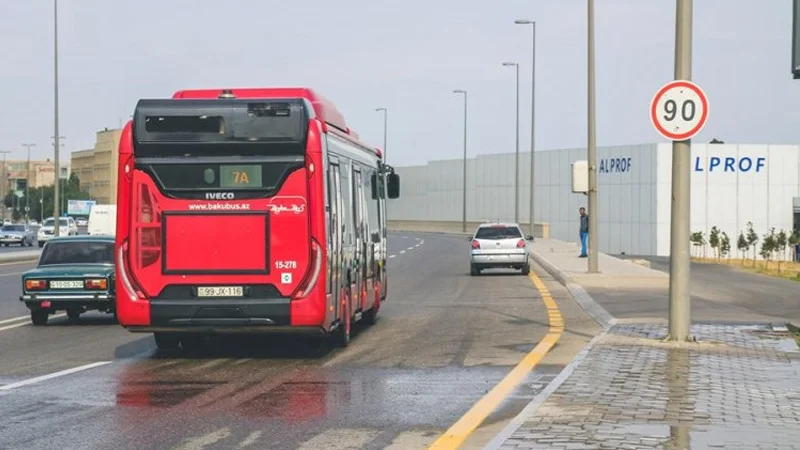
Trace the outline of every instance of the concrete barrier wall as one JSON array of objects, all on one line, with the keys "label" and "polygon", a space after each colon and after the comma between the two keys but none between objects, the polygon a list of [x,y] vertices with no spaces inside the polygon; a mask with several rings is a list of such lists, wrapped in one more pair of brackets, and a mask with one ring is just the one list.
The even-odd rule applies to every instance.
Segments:
[{"label": "concrete barrier wall", "polygon": [[[453,233],[462,233],[462,221],[433,221],[411,220],[390,220],[386,223],[390,231],[411,231],[430,232]],[[547,224],[543,224],[537,223],[535,228],[534,237],[539,238],[550,238],[549,228]],[[468,221],[466,224],[466,234],[473,234],[476,228],[484,222],[481,221]],[[528,227],[527,223],[521,224],[524,234],[528,234]]]},{"label": "concrete barrier wall", "polygon": [[[613,254],[621,253],[647,255],[656,251],[656,204],[655,161],[657,144],[598,147],[598,241],[600,251]],[[448,230],[460,231],[463,211],[464,192],[463,159],[430,162],[419,166],[395,167],[401,179],[401,197],[388,202],[387,217],[392,224],[401,224],[406,228]],[[517,217],[515,217],[515,153],[480,155],[466,160],[466,218],[472,230],[480,222],[517,221],[527,230],[530,207],[530,152],[519,152],[519,187]],[[535,186],[535,237],[574,242],[579,238],[579,207],[588,206],[586,195],[571,193],[571,163],[586,158],[586,149],[575,149],[536,151]]]}]

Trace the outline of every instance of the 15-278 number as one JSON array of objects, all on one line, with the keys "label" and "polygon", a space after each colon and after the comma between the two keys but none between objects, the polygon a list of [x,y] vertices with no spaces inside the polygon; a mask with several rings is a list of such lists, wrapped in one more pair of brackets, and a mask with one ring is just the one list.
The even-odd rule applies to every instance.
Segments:
[{"label": "15-278 number", "polygon": [[292,260],[289,260],[285,261],[276,261],[275,264],[276,269],[296,269],[297,267],[297,262]]}]

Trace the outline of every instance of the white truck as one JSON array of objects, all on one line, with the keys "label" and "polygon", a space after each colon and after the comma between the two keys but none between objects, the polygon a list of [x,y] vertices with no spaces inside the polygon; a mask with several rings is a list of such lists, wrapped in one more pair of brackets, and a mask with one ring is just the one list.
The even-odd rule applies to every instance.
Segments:
[{"label": "white truck", "polygon": [[96,204],[91,207],[88,221],[87,232],[90,235],[115,235],[116,225],[116,205],[104,205]]}]

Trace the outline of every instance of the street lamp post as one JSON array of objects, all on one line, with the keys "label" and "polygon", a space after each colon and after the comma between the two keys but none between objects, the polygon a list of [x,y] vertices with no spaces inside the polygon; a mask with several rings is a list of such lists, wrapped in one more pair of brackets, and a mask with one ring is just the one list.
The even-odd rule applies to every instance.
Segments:
[{"label": "street lamp post", "polygon": [[535,192],[535,89],[536,85],[535,81],[536,67],[536,22],[531,20],[516,20],[515,24],[532,26],[532,62],[531,85],[531,126],[530,149],[530,178],[529,197],[529,219],[530,235],[535,237],[535,214],[534,216],[535,198],[534,194]]},{"label": "street lamp post", "polygon": [[598,273],[598,253],[599,233],[597,227],[598,220],[597,201],[596,121],[595,94],[595,52],[594,29],[594,0],[587,0],[588,18],[587,24],[588,44],[587,72],[588,78],[588,139],[587,152],[588,174],[589,243],[588,254],[588,273]]},{"label": "street lamp post", "polygon": [[519,149],[520,151],[519,142],[519,64],[514,62],[504,62],[502,66],[513,66],[516,70],[516,145],[515,168],[514,201],[514,220],[517,224],[519,221]]},{"label": "street lamp post", "polygon": [[383,148],[383,157],[384,165],[387,161],[386,157],[387,153],[387,141],[388,119],[388,109],[382,107],[380,108],[376,108],[375,112],[383,112],[384,118],[384,125]]},{"label": "street lamp post", "polygon": [[7,159],[7,154],[12,153],[9,151],[0,151],[3,155],[2,178],[2,187],[0,187],[0,193],[2,200],[1,204],[2,206],[2,217],[5,221],[6,208],[5,203],[5,199],[7,195],[6,190],[8,183]]},{"label": "street lamp post", "polygon": [[60,209],[60,193],[59,184],[60,177],[59,156],[60,144],[59,140],[60,136],[59,131],[59,101],[58,68],[58,0],[54,0],[54,138],[54,169],[55,173],[54,192],[54,235],[59,237]]},{"label": "street lamp post", "polygon": [[26,177],[26,191],[25,196],[26,200],[25,209],[25,217],[27,222],[29,219],[29,213],[30,209],[29,202],[29,186],[31,177],[30,173],[31,171],[30,164],[31,160],[30,156],[31,148],[37,145],[33,143],[29,143],[27,144],[22,144],[22,146],[27,148],[27,154]]},{"label": "street lamp post", "polygon": [[462,178],[462,232],[466,232],[466,221],[467,187],[467,99],[468,95],[466,90],[457,89],[452,92],[458,94],[463,94],[464,100],[463,147]]}]

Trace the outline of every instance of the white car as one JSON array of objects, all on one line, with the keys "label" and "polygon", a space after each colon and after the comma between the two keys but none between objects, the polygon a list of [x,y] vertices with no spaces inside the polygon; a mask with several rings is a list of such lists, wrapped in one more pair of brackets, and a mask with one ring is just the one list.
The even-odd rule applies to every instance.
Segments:
[{"label": "white car", "polygon": [[[46,241],[47,241],[54,236],[54,230],[55,220],[51,217],[46,219],[38,229],[37,238],[39,247],[43,247]],[[73,218],[69,217],[61,217],[59,220],[59,236],[63,236],[78,235],[78,230]]]},{"label": "white car", "polygon": [[525,236],[517,223],[487,223],[479,226],[472,237],[470,237],[471,244],[470,265],[470,274],[474,276],[479,275],[483,269],[502,268],[509,268],[521,270],[522,274],[527,275],[530,271],[530,267],[527,242],[533,240],[532,236]]}]

